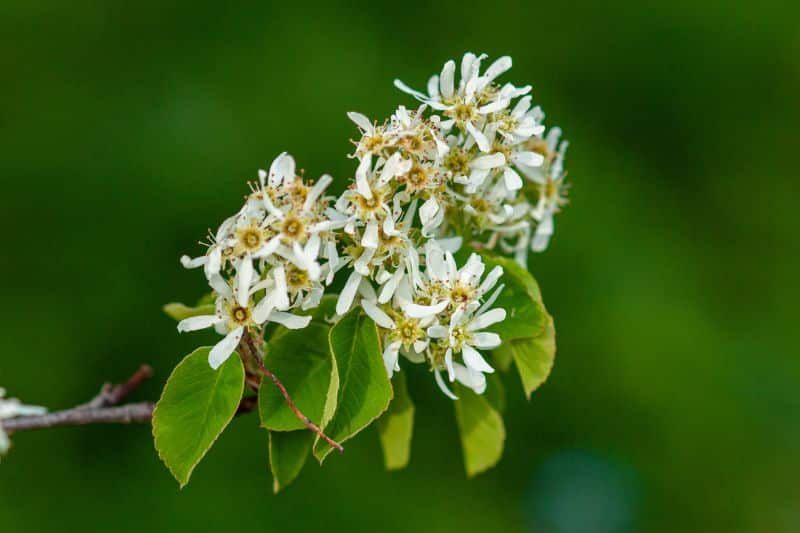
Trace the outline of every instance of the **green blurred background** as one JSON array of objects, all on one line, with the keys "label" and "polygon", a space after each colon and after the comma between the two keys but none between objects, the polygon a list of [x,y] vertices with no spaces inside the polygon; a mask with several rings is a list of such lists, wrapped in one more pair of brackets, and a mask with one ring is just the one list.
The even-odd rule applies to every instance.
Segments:
[{"label": "green blurred background", "polygon": [[178,256],[196,252],[205,230],[237,208],[246,183],[280,151],[289,150],[312,177],[330,171],[342,184],[354,171],[348,139],[357,133],[344,112],[357,109],[377,119],[412,101],[390,85],[394,76],[418,87],[449,58],[471,51],[513,55],[515,67],[505,79],[534,85],[534,97],[570,140],[571,204],[559,218],[551,249],[530,261],[558,330],[557,364],[549,381],[526,403],[515,375],[508,374],[507,454],[495,471],[466,481],[451,407],[429,379],[411,383],[418,415],[410,469],[384,473],[374,429],[363,433],[322,469],[312,462],[288,492],[273,497],[267,466],[266,436],[252,415],[235,420],[181,492],[157,458],[146,427],[71,428],[16,435],[14,451],[0,467],[0,531],[481,531],[565,533],[660,532],[800,532],[800,362],[793,334],[798,316],[797,164],[800,114],[800,10],[785,1],[560,2],[392,4],[221,2],[197,3],[5,0],[0,5],[0,225],[3,229],[0,383],[25,400],[57,408],[87,400],[104,380],[122,380],[142,362],[152,363],[158,374],[136,397],[154,399],[175,362],[206,338],[179,334],[159,307],[168,300],[193,301],[204,289],[202,275],[180,269]]}]

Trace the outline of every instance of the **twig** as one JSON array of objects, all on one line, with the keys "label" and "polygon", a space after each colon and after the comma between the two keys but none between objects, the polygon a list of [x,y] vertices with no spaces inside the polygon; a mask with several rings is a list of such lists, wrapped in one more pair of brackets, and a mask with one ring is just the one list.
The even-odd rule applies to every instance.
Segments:
[{"label": "twig", "polygon": [[[100,393],[90,401],[72,408],[40,415],[13,418],[2,421],[3,430],[9,433],[65,426],[77,426],[93,424],[113,424],[150,423],[154,406],[152,402],[133,403],[121,406],[115,406],[135,390],[146,380],[152,376],[152,367],[143,364],[125,383],[114,385],[107,383],[102,387]],[[252,411],[257,405],[256,397],[243,397],[235,414],[239,415]]]},{"label": "twig", "polygon": [[310,430],[321,438],[331,446],[341,452],[345,451],[342,445],[327,436],[318,426],[308,419],[308,417],[301,412],[292,399],[283,383],[263,364],[263,355],[260,348],[256,345],[253,339],[248,332],[245,332],[242,339],[242,343],[253,358],[260,372],[267,376],[280,391],[286,403],[298,419]]},{"label": "twig", "polygon": [[77,407],[82,408],[97,408],[111,406],[115,405],[121,401],[140,386],[144,381],[152,377],[153,373],[152,368],[148,365],[142,365],[125,383],[116,385],[109,383],[104,384],[99,394],[89,402]]},{"label": "twig", "polygon": [[14,432],[49,428],[63,426],[76,426],[100,423],[116,423],[125,424],[150,422],[154,406],[153,402],[141,402],[121,406],[94,408],[83,406],[37,416],[29,416],[10,419],[3,421],[2,425],[4,430],[10,433]]},{"label": "twig", "polygon": [[[77,426],[95,424],[118,424],[147,423],[151,422],[154,406],[153,402],[141,402],[119,406],[92,408],[81,406],[42,415],[21,417],[4,420],[2,424],[3,429],[9,433],[66,426]],[[255,409],[257,404],[256,397],[243,397],[238,407],[236,415],[245,414]]]}]

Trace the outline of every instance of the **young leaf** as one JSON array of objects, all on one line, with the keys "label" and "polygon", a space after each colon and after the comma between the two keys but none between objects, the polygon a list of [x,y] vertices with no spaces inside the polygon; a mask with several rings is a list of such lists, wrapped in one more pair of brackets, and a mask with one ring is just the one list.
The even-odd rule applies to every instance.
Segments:
[{"label": "young leaf", "polygon": [[491,407],[502,415],[504,413],[506,406],[506,394],[504,385],[498,373],[494,373],[486,375],[487,381],[487,388],[484,394]]},{"label": "young leaf", "polygon": [[[297,407],[312,421],[320,424],[330,388],[338,389],[338,377],[332,368],[335,363],[331,356],[328,344],[328,327],[314,322],[307,327],[300,330],[290,330],[271,339],[267,346],[265,364],[285,385]],[[305,429],[305,425],[298,419],[286,403],[280,392],[269,379],[263,379],[261,385],[258,402],[262,426],[273,431],[289,431]]]},{"label": "young leaf", "polygon": [[393,470],[405,468],[409,461],[414,419],[414,413],[415,409],[407,390],[405,372],[400,372],[395,374],[392,380],[394,397],[385,413],[376,422],[383,453],[386,470]]},{"label": "young leaf", "polygon": [[530,273],[511,259],[482,252],[482,257],[486,265],[487,272],[499,264],[503,269],[503,275],[499,283],[506,284],[493,306],[505,309],[507,313],[507,319],[487,329],[499,334],[504,343],[513,339],[538,336],[545,328],[547,314],[543,304],[538,284]]},{"label": "young leaf", "polygon": [[513,278],[521,290],[528,294],[532,300],[542,302],[541,292],[538,284],[529,271],[511,258],[482,251],[481,255],[487,267],[487,272],[497,265],[503,267],[505,276],[509,278]]},{"label": "young leaf", "polygon": [[187,484],[193,470],[234,416],[242,396],[244,384],[244,368],[236,352],[216,371],[209,366],[208,359],[210,347],[202,347],[187,356],[176,367],[168,379],[161,397],[154,410],[152,424],[155,443],[159,456],[183,488]]},{"label": "young leaf", "polygon": [[203,315],[213,315],[215,312],[215,306],[213,304],[204,304],[193,307],[189,307],[182,303],[172,302],[163,306],[163,311],[169,316],[175,320],[180,321],[186,318]]},{"label": "young leaf", "polygon": [[505,429],[501,416],[492,406],[485,396],[478,395],[468,388],[456,383],[455,394],[460,398],[454,402],[464,457],[465,467],[467,475],[471,477],[489,469],[497,463],[502,455],[505,436]]},{"label": "young leaf", "polygon": [[[329,345],[336,362],[340,384],[338,389],[336,410],[324,429],[326,434],[334,440],[341,443],[352,437],[367,426],[385,411],[392,397],[392,387],[384,366],[380,341],[375,323],[363,314],[360,309],[354,309],[341,318],[330,330]],[[333,450],[325,441],[318,439],[314,448],[314,456],[321,462]]]},{"label": "young leaf", "polygon": [[532,392],[538,388],[547,378],[553,366],[556,348],[555,341],[555,331],[552,317],[548,316],[546,327],[542,334],[536,337],[521,339],[515,339],[504,343],[494,350],[502,358],[512,357],[519,372],[526,395],[530,399]]},{"label": "young leaf", "polygon": [[315,434],[307,430],[286,432],[269,432],[269,444],[270,466],[273,477],[273,489],[276,494],[296,479],[302,469],[311,450]]}]

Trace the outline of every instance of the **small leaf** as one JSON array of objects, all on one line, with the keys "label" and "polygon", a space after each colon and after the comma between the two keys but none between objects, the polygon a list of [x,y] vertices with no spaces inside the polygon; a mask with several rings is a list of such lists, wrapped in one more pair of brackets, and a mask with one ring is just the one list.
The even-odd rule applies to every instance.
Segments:
[{"label": "small leaf", "polygon": [[528,270],[511,258],[482,251],[481,255],[487,266],[487,271],[497,265],[503,266],[504,271],[504,275],[515,279],[521,289],[529,295],[531,299],[541,302],[542,300],[541,292],[538,284]]},{"label": "small leaf", "polygon": [[189,354],[176,367],[168,379],[161,397],[155,408],[152,422],[156,448],[160,457],[183,488],[187,484],[194,469],[236,413],[244,389],[244,369],[239,356],[235,353],[216,371],[209,366],[208,357],[211,347],[202,347]]},{"label": "small leaf", "polygon": [[463,451],[466,473],[471,477],[487,470],[495,465],[502,456],[505,437],[505,429],[501,416],[492,406],[485,396],[475,394],[472,390],[457,383],[455,393],[459,398],[454,403]]},{"label": "small leaf", "polygon": [[[302,330],[290,330],[271,339],[266,348],[265,365],[285,386],[294,402],[301,412],[318,425],[322,420],[325,407],[331,387],[338,390],[338,381],[335,377],[332,367],[333,363],[328,344],[328,327],[317,323],[312,323]],[[259,394],[259,410],[262,426],[272,431],[289,431],[305,429],[305,425],[295,415],[276,386],[269,379],[263,378]]]},{"label": "small leaf", "polygon": [[556,349],[555,340],[555,331],[552,317],[548,316],[546,327],[542,334],[537,337],[522,339],[516,339],[503,344],[495,349],[495,353],[501,354],[501,358],[512,357],[519,372],[526,395],[530,399],[532,392],[538,388],[548,377],[553,367]]},{"label": "small leaf", "polygon": [[[384,366],[380,341],[375,323],[363,314],[360,309],[354,309],[345,315],[330,329],[329,340],[330,347],[336,362],[340,384],[338,389],[336,410],[331,419],[324,428],[326,434],[334,440],[341,443],[352,437],[367,426],[385,411],[392,397],[392,387]],[[321,462],[333,449],[324,441],[318,438],[314,448],[314,456]]]},{"label": "small leaf", "polygon": [[401,469],[407,466],[410,456],[410,451],[413,429],[415,408],[408,394],[405,373],[401,372],[395,374],[392,380],[394,397],[385,413],[376,422],[383,453],[385,466],[387,470]]},{"label": "small leaf", "polygon": [[487,388],[484,394],[486,398],[494,409],[501,414],[504,413],[506,406],[506,394],[504,385],[498,373],[495,373],[486,375],[487,381]]},{"label": "small leaf", "polygon": [[203,295],[197,302],[196,306],[206,305],[210,304],[211,305],[215,305],[215,292],[208,292]]},{"label": "small leaf", "polygon": [[203,315],[211,315],[215,314],[215,306],[212,304],[204,304],[193,307],[189,307],[182,303],[173,302],[163,306],[163,311],[169,316],[175,320],[180,321],[186,318]]},{"label": "small leaf", "polygon": [[512,259],[487,253],[480,254],[487,266],[487,272],[496,265],[502,266],[504,272],[499,282],[505,285],[493,307],[505,308],[508,317],[503,321],[493,325],[487,329],[499,334],[504,342],[519,338],[533,337],[538,335],[544,330],[547,314],[541,298],[541,293],[537,283],[531,274]]},{"label": "small leaf", "polygon": [[301,471],[311,450],[315,434],[307,430],[286,432],[269,432],[269,444],[270,466],[273,477],[273,489],[276,494],[295,480]]}]

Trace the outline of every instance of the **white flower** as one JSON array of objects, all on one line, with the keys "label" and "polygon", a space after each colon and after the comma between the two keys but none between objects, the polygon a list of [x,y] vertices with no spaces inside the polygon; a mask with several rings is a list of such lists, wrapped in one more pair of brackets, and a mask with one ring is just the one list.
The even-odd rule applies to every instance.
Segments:
[{"label": "white flower", "polygon": [[14,398],[5,399],[5,389],[0,387],[0,457],[7,453],[11,445],[10,441],[2,426],[2,420],[22,416],[36,416],[44,414],[48,411],[43,407],[26,405]]},{"label": "white flower", "polygon": [[406,304],[405,311],[410,317],[423,318],[439,314],[449,307],[453,310],[473,306],[489,291],[496,285],[503,272],[502,266],[495,266],[481,283],[481,278],[486,266],[478,254],[471,254],[464,266],[459,269],[451,252],[442,250],[434,240],[427,242],[426,251],[426,268],[425,273],[427,280],[421,290],[427,300],[432,303],[423,305],[412,303]]},{"label": "white flower", "polygon": [[[486,350],[495,348],[501,344],[501,338],[495,333],[480,331],[484,328],[505,319],[506,313],[504,309],[498,308],[484,311],[485,305],[479,311],[474,314],[467,310],[459,309],[453,313],[447,326],[435,325],[428,328],[427,332],[431,339],[443,339],[447,346],[444,357],[444,362],[451,382],[457,380],[472,389],[478,394],[482,394],[486,389],[485,373],[495,372],[478,350]],[[454,355],[461,354],[463,366],[454,361]]]},{"label": "white flower", "polygon": [[561,133],[560,128],[551,128],[545,140],[535,140],[531,142],[534,149],[542,153],[544,164],[541,168],[523,167],[526,176],[536,184],[539,194],[538,202],[530,214],[537,222],[530,246],[532,251],[540,252],[545,250],[554,231],[554,222],[553,218],[567,202],[566,196],[568,185],[565,180],[564,159],[568,145],[567,141],[559,141]]},{"label": "white flower", "polygon": [[481,61],[487,57],[484,53],[477,57],[470,52],[462,57],[460,72],[460,81],[456,87],[455,80],[456,63],[452,60],[446,62],[439,76],[433,76],[428,83],[428,95],[424,94],[409,87],[400,80],[395,80],[396,87],[430,106],[433,109],[441,112],[448,118],[440,123],[443,129],[448,130],[455,125],[470,136],[483,152],[491,152],[491,144],[481,129],[487,124],[488,116],[509,107],[512,98],[525,94],[531,90],[529,86],[518,89],[510,85],[500,88],[493,83],[496,78],[512,67],[512,59],[507,56],[501,57],[491,64],[481,76],[480,71]]},{"label": "white flower", "polygon": [[[279,323],[290,329],[301,329],[309,323],[311,316],[300,317],[283,311],[289,307],[285,274],[283,267],[277,267],[270,272],[271,278],[267,281],[251,286],[248,277],[236,274],[233,291],[222,278],[217,276],[210,280],[218,295],[216,302],[216,311],[214,315],[202,315],[187,318],[178,323],[177,329],[180,333],[213,327],[224,336],[211,350],[208,357],[210,366],[214,369],[219,368],[236,349],[247,327],[255,327],[269,321]],[[251,296],[254,292],[266,287],[270,288],[267,295],[254,307]],[[244,272],[247,268],[239,268],[238,273]]]},{"label": "white flower", "polygon": [[401,313],[396,313],[396,318],[392,319],[388,314],[371,301],[364,299],[361,303],[362,307],[368,316],[381,328],[386,330],[385,347],[383,356],[386,370],[391,379],[394,372],[400,370],[398,362],[401,348],[408,352],[413,350],[414,354],[420,354],[426,350],[429,344],[429,340],[426,331],[427,326],[431,324],[433,318],[423,319],[418,319],[406,316]]},{"label": "white flower", "polygon": [[253,261],[269,257],[277,253],[300,268],[307,270],[314,280],[320,276],[320,266],[317,261],[320,249],[332,238],[330,232],[342,226],[344,221],[330,220],[326,215],[327,200],[322,195],[333,179],[324,174],[313,186],[305,184],[302,178],[295,176],[296,164],[290,155],[282,153],[273,162],[269,171],[259,170],[259,187],[248,198],[241,210],[235,215],[225,220],[214,235],[206,255],[193,259],[185,256],[180,260],[186,268],[203,266],[209,279],[222,271],[228,263],[250,270]]}]

